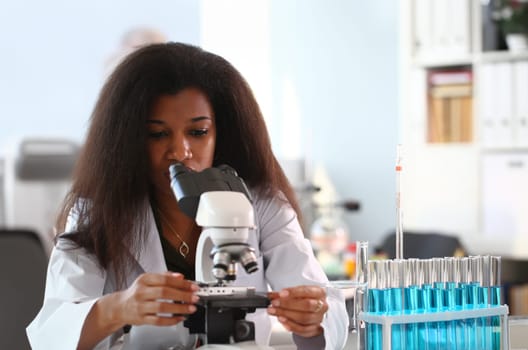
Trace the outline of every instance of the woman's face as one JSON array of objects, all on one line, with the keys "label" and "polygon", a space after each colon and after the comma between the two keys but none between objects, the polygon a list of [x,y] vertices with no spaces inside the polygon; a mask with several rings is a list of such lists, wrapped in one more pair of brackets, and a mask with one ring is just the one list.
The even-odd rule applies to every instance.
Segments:
[{"label": "woman's face", "polygon": [[187,167],[195,171],[199,171],[212,166],[216,140],[216,125],[213,110],[205,94],[194,88],[187,88],[174,95],[162,95],[155,104],[151,116],[147,121],[148,143],[148,151],[150,159],[150,180],[158,193],[172,193],[170,186],[169,166],[174,163],[181,162]]}]

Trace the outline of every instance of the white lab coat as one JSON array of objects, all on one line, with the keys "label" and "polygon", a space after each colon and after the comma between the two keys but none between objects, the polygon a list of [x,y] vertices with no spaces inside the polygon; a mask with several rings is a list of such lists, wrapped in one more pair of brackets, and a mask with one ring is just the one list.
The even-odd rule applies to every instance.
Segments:
[{"label": "white lab coat", "polygon": [[[33,350],[71,350],[76,348],[84,321],[93,304],[100,296],[116,291],[114,276],[109,270],[102,269],[93,255],[88,254],[84,249],[67,249],[71,243],[62,238],[53,250],[49,262],[44,303],[39,313],[28,327],[27,332]],[[255,248],[259,261],[259,270],[249,276],[239,268],[236,285],[255,286],[257,291],[275,290],[298,285],[323,284],[327,282],[327,278],[314,257],[310,243],[304,237],[294,211],[290,205],[279,199],[260,198],[254,194],[253,199],[257,228],[254,235],[250,235],[250,245]],[[163,349],[172,346],[176,348],[192,348],[195,343],[195,336],[189,334],[187,329],[181,323],[174,327],[133,326],[124,346],[122,332],[118,332],[107,338],[97,345],[96,349]],[[327,289],[327,301],[329,307],[322,324],[327,350],[342,349],[346,341],[348,329],[348,318],[342,293],[334,289]],[[150,228],[146,241],[136,259],[137,264],[132,267],[127,279],[128,286],[143,272],[163,272],[167,271],[159,236],[151,209],[149,212]],[[247,319],[255,321],[256,341],[260,344],[268,344],[271,330],[271,320],[264,309],[257,309],[256,313],[248,314]],[[311,348],[318,342],[295,337],[299,348],[306,349]],[[76,217],[71,215],[65,231],[73,231],[76,223]]]}]

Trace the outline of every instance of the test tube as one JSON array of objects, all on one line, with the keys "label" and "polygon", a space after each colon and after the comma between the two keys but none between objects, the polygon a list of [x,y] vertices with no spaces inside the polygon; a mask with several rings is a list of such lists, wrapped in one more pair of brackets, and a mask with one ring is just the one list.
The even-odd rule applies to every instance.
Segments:
[{"label": "test tube", "polygon": [[[483,308],[489,307],[490,283],[490,255],[484,255],[480,256],[481,264],[481,284],[479,296],[479,306]],[[482,319],[482,334],[481,332],[482,341],[481,339],[482,347],[487,349],[491,347],[492,341],[492,330],[491,332],[492,318],[490,317],[486,317]]]},{"label": "test tube", "polygon": [[[424,313],[432,313],[436,312],[433,299],[434,298],[433,283],[436,281],[433,281],[435,275],[433,265],[433,259],[425,259],[422,263],[424,281],[422,287],[423,291],[423,295]],[[436,322],[426,322],[425,326],[427,333],[427,346],[428,350],[436,350],[438,342],[437,337],[437,326]]]},{"label": "test tube", "polygon": [[445,286],[443,279],[443,259],[441,258],[432,258],[431,275],[432,284],[434,288],[443,289]]},{"label": "test tube", "polygon": [[[381,301],[380,312],[385,315],[388,315],[391,311],[391,302],[390,291],[391,285],[390,262],[392,260],[381,260],[380,273],[378,276],[378,284],[381,288]],[[380,333],[382,338],[381,344],[382,348],[386,348],[388,346],[383,341],[383,331],[384,330],[380,329]]]},{"label": "test tube", "polygon": [[[424,260],[416,260],[417,275],[418,295],[418,313],[425,313],[426,294],[426,290],[424,286],[426,278],[426,268]],[[419,322],[417,325],[418,329],[418,349],[423,350],[421,349],[428,350],[428,332],[427,323],[423,322]]]},{"label": "test tube", "polygon": [[402,162],[402,145],[398,143],[397,147],[396,166],[395,165],[396,175],[396,235],[396,241],[395,254],[397,259],[404,259],[403,250],[403,212],[401,206],[401,184]]},{"label": "test tube", "polygon": [[[444,296],[444,302],[445,310],[452,311],[456,310],[456,279],[455,275],[456,263],[456,259],[453,257],[445,257],[444,259],[443,280],[445,281]],[[445,343],[451,348],[456,347],[456,321],[447,321],[446,324],[446,338],[451,341]]]},{"label": "test tube", "polygon": [[491,256],[490,259],[490,305],[495,306],[501,305],[501,256]]},{"label": "test tube", "polygon": [[[355,289],[353,312],[350,328],[353,330],[357,330],[362,331],[362,328],[358,327],[358,316],[360,312],[367,309],[367,304],[366,290],[365,290],[368,279],[368,242],[364,241],[359,241],[355,243],[357,247],[356,264],[356,274],[355,278],[358,283],[362,285]],[[359,336],[364,338],[364,333]]]},{"label": "test tube", "polygon": [[458,262],[459,285],[464,291],[457,296],[459,300],[457,300],[457,304],[463,309],[469,308],[468,301],[467,286],[469,283],[469,258],[465,257],[461,257]]},{"label": "test tube", "polygon": [[[380,314],[381,300],[381,289],[378,283],[381,265],[380,261],[374,260],[368,262],[368,285],[369,283],[368,294],[367,311],[376,314]],[[367,333],[366,340],[367,349],[372,350],[382,350],[382,340],[381,325],[369,323],[367,323]]]},{"label": "test tube", "polygon": [[[388,290],[389,302],[389,314],[394,315],[400,315],[403,311],[403,264],[404,260],[398,259],[393,260],[389,260],[390,285]],[[403,336],[402,338],[404,325],[396,324],[392,326],[392,331],[391,341],[392,339],[391,349],[401,349],[405,346]]]},{"label": "test tube", "polygon": [[[466,309],[473,309],[478,307],[478,296],[477,283],[474,279],[477,277],[478,264],[474,262],[474,257],[470,257],[461,259],[466,263],[466,278],[464,286],[465,290],[466,298]],[[466,345],[471,349],[477,349],[477,340],[478,342],[477,333],[478,321],[474,319],[466,319]]]},{"label": "test tube", "polygon": [[[440,312],[445,311],[446,307],[445,300],[445,293],[446,281],[445,279],[446,275],[444,271],[446,267],[445,260],[444,258],[433,258],[433,280],[434,280],[432,292],[433,292],[433,307],[436,312]],[[437,350],[447,350],[447,322],[440,321],[436,323],[437,337]]]},{"label": "test tube", "polygon": [[[456,288],[456,307],[459,311],[467,308],[467,293],[466,286],[468,283],[468,267],[469,261],[467,257],[463,257],[456,260],[455,276],[455,280],[459,282]],[[456,320],[456,346],[457,350],[462,350],[466,349],[467,341],[467,326],[465,320]]]},{"label": "test tube", "polygon": [[[445,257],[444,261],[443,280],[445,281],[445,291],[455,291],[457,281],[456,276],[456,258],[452,257]],[[455,305],[455,292],[446,294],[447,298],[446,299],[446,307],[450,309],[450,307],[454,309]]]},{"label": "test tube", "polygon": [[[418,280],[419,279],[418,274],[418,259],[407,259],[404,264],[404,312],[408,314],[414,314],[419,312],[419,302],[420,288]],[[414,323],[408,323],[405,328],[405,341],[407,350],[417,350],[421,349],[419,345],[418,324]]]},{"label": "test tube", "polygon": [[[501,305],[501,256],[490,256],[490,306],[497,306]],[[493,350],[501,348],[501,331],[500,316],[494,316],[491,320],[491,328],[492,332],[491,349]]]},{"label": "test tube", "polygon": [[480,307],[480,292],[481,288],[482,268],[482,259],[478,256],[470,256],[469,259],[470,264],[469,265],[469,275],[468,277],[470,286],[469,289],[468,300],[469,304],[476,308]]},{"label": "test tube", "polygon": [[[479,256],[470,256],[470,262],[469,277],[470,281],[468,302],[476,308],[480,308],[484,307],[481,302],[482,302],[484,289],[481,284],[483,275],[482,266],[482,258]],[[475,325],[471,330],[474,331],[476,348],[481,349],[487,349],[485,333],[486,318],[482,317],[474,319]]]},{"label": "test tube", "polygon": [[479,300],[482,307],[487,307],[490,303],[490,291],[491,269],[491,257],[488,255],[484,255],[480,257],[481,259],[481,271],[482,275],[481,280],[481,284],[483,292],[480,296],[481,300]]},{"label": "test tube", "polygon": [[364,283],[367,281],[368,263],[368,241],[358,241],[356,244],[357,248],[356,263],[356,280],[360,283]]}]

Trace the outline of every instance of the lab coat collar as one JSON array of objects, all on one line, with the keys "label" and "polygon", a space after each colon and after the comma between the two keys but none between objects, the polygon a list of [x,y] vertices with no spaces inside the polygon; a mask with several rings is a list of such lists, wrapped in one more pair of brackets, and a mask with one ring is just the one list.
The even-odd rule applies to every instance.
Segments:
[{"label": "lab coat collar", "polygon": [[148,231],[144,243],[139,252],[139,256],[135,256],[138,262],[144,272],[149,272],[162,273],[167,271],[167,267],[165,261],[158,230],[156,224],[151,206],[148,205]]}]

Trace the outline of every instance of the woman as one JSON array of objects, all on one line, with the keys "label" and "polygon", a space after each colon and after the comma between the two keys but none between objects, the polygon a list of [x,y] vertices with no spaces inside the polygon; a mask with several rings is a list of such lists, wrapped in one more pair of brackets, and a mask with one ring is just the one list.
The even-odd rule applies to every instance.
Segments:
[{"label": "woman", "polygon": [[[291,187],[273,154],[263,118],[251,90],[241,75],[223,58],[186,44],[170,43],[147,46],[131,54],[117,67],[104,86],[94,110],[84,149],[78,164],[71,191],[66,200],[58,221],[60,235],[50,259],[44,304],[39,314],[28,328],[28,335],[33,349],[104,349],[118,345],[125,337],[131,348],[194,347],[197,339],[183,325],[184,317],[196,311],[198,286],[193,282],[196,244],[201,231],[194,221],[181,212],[170,188],[168,170],[170,164],[180,162],[195,171],[226,163],[237,170],[252,192],[257,228],[250,242],[259,257],[260,271],[250,275],[240,274],[235,283],[263,290],[269,288],[280,293],[270,306],[251,315],[256,321],[257,343],[267,343],[270,332],[270,316],[276,317],[293,335],[298,347],[335,349],[344,347],[348,319],[341,294],[319,287],[328,281],[315,260],[308,242],[304,239],[297,219],[298,209]],[[131,331],[123,338],[123,329]]]}]

